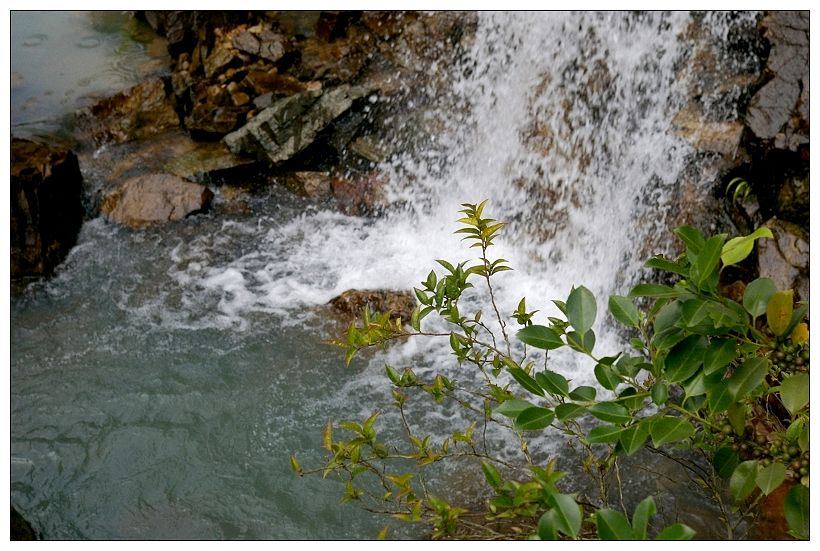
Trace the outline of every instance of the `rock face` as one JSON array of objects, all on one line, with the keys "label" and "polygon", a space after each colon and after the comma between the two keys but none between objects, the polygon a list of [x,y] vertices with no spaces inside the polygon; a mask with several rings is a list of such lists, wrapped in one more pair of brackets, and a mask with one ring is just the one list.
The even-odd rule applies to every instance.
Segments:
[{"label": "rock face", "polygon": [[36,532],[28,521],[12,506],[11,511],[10,540],[15,541],[33,541],[39,539]]},{"label": "rock face", "polygon": [[72,152],[23,139],[12,139],[11,160],[11,278],[49,275],[64,258],[75,242],[83,220],[82,193],[82,178],[76,156]]},{"label": "rock face", "polygon": [[156,78],[100,101],[80,113],[77,119],[78,133],[81,137],[87,138],[96,145],[107,143],[120,143],[150,137],[179,127],[179,117],[176,112],[173,97],[168,94],[164,79]]},{"label": "rock face", "polygon": [[795,300],[809,300],[809,263],[810,259],[808,238],[799,226],[783,221],[772,219],[766,223],[774,235],[774,239],[759,239],[757,243],[759,276],[771,278],[779,290],[795,289]]},{"label": "rock face", "polygon": [[279,164],[293,157],[312,143],[320,132],[351,107],[354,101],[366,95],[370,91],[365,88],[342,85],[328,91],[307,91],[279,101],[257,114],[253,120],[235,132],[225,136],[224,142],[233,153],[251,155],[260,158],[266,157],[272,164]]},{"label": "rock face", "polygon": [[360,316],[365,306],[369,306],[374,313],[390,313],[391,318],[400,318],[404,323],[408,323],[413,310],[416,306],[416,301],[413,295],[407,291],[373,290],[348,290],[328,302],[336,311],[352,319]]},{"label": "rock face", "polygon": [[138,228],[151,224],[181,220],[187,216],[205,211],[209,208],[213,194],[207,187],[189,182],[168,174],[149,174],[132,178],[128,180],[108,194],[103,201],[101,211],[109,220],[134,228]]}]

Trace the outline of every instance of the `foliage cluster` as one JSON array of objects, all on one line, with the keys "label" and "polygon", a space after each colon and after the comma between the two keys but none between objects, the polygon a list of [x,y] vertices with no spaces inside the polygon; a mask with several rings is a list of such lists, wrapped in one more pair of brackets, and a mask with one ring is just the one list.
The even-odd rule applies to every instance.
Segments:
[{"label": "foliage cluster", "polygon": [[[619,511],[609,496],[607,481],[618,469],[618,460],[644,449],[672,457],[676,448],[703,454],[711,468],[688,467],[716,503],[730,539],[742,520],[754,514],[763,498],[786,484],[785,517],[793,537],[808,538],[809,374],[807,304],[794,304],[792,290],[778,290],[770,279],[760,278],[749,283],[739,303],[719,293],[720,272],[751,255],[756,239],[773,237],[767,228],[730,239],[724,234],[707,237],[691,226],[674,230],[686,249],[677,258],[653,257],[645,266],[674,275],[675,284],[640,283],[626,296],[609,296],[608,313],[631,334],[630,349],[602,356],[595,348],[598,305],[592,292],[584,286],[573,287],[566,300],[553,300],[561,316],[547,316],[547,324],[536,324],[524,297],[509,317],[501,316],[491,283],[496,274],[511,269],[504,258],[490,259],[489,252],[503,224],[483,215],[486,202],[465,205],[458,232],[480,253],[475,263],[438,260],[445,273],[431,271],[415,292],[419,302],[408,329],[389,316],[365,311],[361,323],[351,325],[343,342],[348,364],[358,350],[410,337],[446,338],[459,365],[471,365],[482,374],[477,388],[439,374],[424,381],[411,369],[385,368],[405,439],[399,443],[382,441],[376,429],[379,411],[362,422],[327,423],[322,441],[329,457],[324,467],[311,471],[338,477],[345,483],[344,500],[359,500],[366,508],[409,521],[429,523],[434,538],[513,538],[690,539],[695,531],[682,524],[655,528],[650,521],[657,511],[653,496],[645,497],[629,515],[622,502]],[[449,503],[425,484],[424,469],[441,461],[467,460],[479,465],[492,494],[484,511],[471,511]],[[557,431],[585,453],[584,470],[597,479],[600,490],[595,498],[566,491],[555,460],[537,461],[531,451],[533,439],[547,431]],[[449,399],[460,406],[469,422],[438,442],[420,433],[405,409],[412,394],[430,396],[437,404]],[[599,387],[577,386],[549,365],[549,352],[564,347],[591,360]],[[486,438],[490,424],[510,431],[519,445],[517,462],[490,453]],[[485,311],[463,312],[458,302],[475,281],[487,286],[492,324],[485,323]],[[448,323],[448,332],[424,331],[422,321],[433,312]],[[291,465],[300,475],[305,473],[294,456]],[[514,340],[507,334],[512,322],[518,326]]]}]

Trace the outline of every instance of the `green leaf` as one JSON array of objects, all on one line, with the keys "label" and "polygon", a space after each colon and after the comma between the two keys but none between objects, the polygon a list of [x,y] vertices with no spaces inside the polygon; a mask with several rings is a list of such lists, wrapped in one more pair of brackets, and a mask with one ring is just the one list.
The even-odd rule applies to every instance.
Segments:
[{"label": "green leaf", "polygon": [[569,392],[569,384],[566,378],[555,372],[549,370],[545,370],[536,374],[535,379],[540,386],[549,393],[553,395],[568,396]]},{"label": "green leaf", "polygon": [[798,373],[785,378],[782,382],[779,388],[780,396],[781,401],[791,415],[794,415],[809,402],[809,375],[805,373]]},{"label": "green leaf", "polygon": [[681,264],[677,262],[671,261],[661,256],[657,256],[646,261],[644,265],[645,267],[659,269],[681,275],[685,277],[689,277],[688,267],[684,264]]},{"label": "green leaf", "polygon": [[694,434],[695,430],[693,426],[687,421],[677,417],[665,416],[655,420],[651,425],[650,432],[654,446],[658,447],[664,444],[685,439]]},{"label": "green leaf", "polygon": [[623,514],[615,510],[603,508],[596,511],[595,516],[598,535],[601,540],[617,540],[621,541],[634,540],[635,535],[629,523]]},{"label": "green leaf", "polygon": [[523,431],[540,430],[545,428],[551,424],[555,417],[554,411],[546,408],[536,406],[528,408],[520,413],[515,419],[515,424],[519,429]]},{"label": "green leaf", "polygon": [[689,378],[702,364],[704,355],[708,342],[705,337],[697,335],[690,335],[674,346],[669,352],[664,362],[665,368],[665,378],[671,383],[681,382]]},{"label": "green leaf", "polygon": [[723,479],[729,479],[739,463],[739,456],[733,449],[727,446],[721,446],[715,453],[712,459],[712,463],[718,476]]},{"label": "green leaf", "polygon": [[481,462],[483,472],[488,483],[491,487],[496,489],[500,487],[502,480],[501,476],[499,472],[494,465],[486,461]]},{"label": "green leaf", "polygon": [[597,392],[594,387],[586,386],[579,386],[570,392],[569,397],[574,400],[588,402],[595,400]]},{"label": "green leaf", "polygon": [[779,291],[773,294],[768,302],[766,312],[768,325],[772,332],[777,336],[781,336],[785,334],[789,326],[792,317],[793,305],[793,289],[783,291]]},{"label": "green leaf", "polygon": [[572,403],[565,403],[556,406],[555,411],[557,418],[562,421],[574,418],[582,414],[586,411],[586,407]]},{"label": "green leaf", "polygon": [[552,511],[555,511],[556,528],[561,532],[574,539],[577,535],[581,528],[582,520],[582,510],[572,495],[554,493],[548,496],[548,503],[553,507]]},{"label": "green leaf", "polygon": [[809,535],[809,489],[801,484],[797,484],[787,493],[784,503],[785,518],[789,527],[794,534],[803,539],[808,539]]},{"label": "green leaf", "polygon": [[618,384],[622,382],[621,378],[610,368],[598,362],[594,369],[594,373],[597,380],[601,385],[603,387],[608,390],[615,390]]},{"label": "green leaf", "polygon": [[612,402],[599,402],[590,407],[588,410],[593,416],[603,421],[618,424],[625,423],[632,419],[632,417],[628,410],[622,405]]},{"label": "green leaf", "polygon": [[720,370],[729,364],[736,356],[736,341],[733,339],[715,339],[710,342],[704,354],[703,363],[704,374],[709,375]]},{"label": "green leaf", "polygon": [[570,293],[566,303],[568,319],[575,330],[582,335],[586,333],[593,325],[597,314],[597,306],[594,295],[584,285],[573,289]]},{"label": "green leaf", "polygon": [[744,308],[755,318],[766,313],[767,305],[771,297],[777,290],[773,280],[761,277],[751,282],[746,286],[742,300]]},{"label": "green leaf", "polygon": [[738,263],[745,259],[753,251],[754,240],[763,237],[774,238],[770,228],[762,227],[751,234],[747,236],[741,236],[731,239],[724,245],[721,253],[721,257],[724,267]]},{"label": "green leaf", "polygon": [[630,292],[628,296],[631,297],[669,298],[675,298],[689,294],[689,292],[684,289],[657,284],[647,284],[649,283],[636,285]]},{"label": "green leaf", "polygon": [[623,296],[613,295],[609,297],[608,304],[609,309],[615,319],[628,327],[638,328],[640,323],[640,318],[638,310],[630,298]]},{"label": "green leaf", "polygon": [[645,540],[647,536],[647,528],[651,517],[655,515],[657,511],[656,505],[652,496],[648,496],[639,503],[633,514],[632,523],[632,527],[635,533],[635,539],[640,540]]},{"label": "green leaf", "polygon": [[544,392],[534,379],[526,372],[520,368],[509,367],[508,370],[515,380],[523,387],[531,393],[540,396],[544,396]]},{"label": "green leaf", "polygon": [[518,339],[525,344],[541,349],[552,350],[565,345],[557,332],[550,328],[542,325],[532,325],[522,329],[517,332]]},{"label": "green leaf", "polygon": [[524,400],[515,399],[511,399],[505,401],[496,408],[495,407],[494,413],[506,416],[506,417],[515,418],[524,410],[536,406]]},{"label": "green leaf", "polygon": [[551,541],[559,539],[556,526],[557,522],[557,514],[555,510],[551,509],[542,515],[539,520],[537,530],[539,539],[545,541]]},{"label": "green leaf", "polygon": [[295,455],[291,455],[290,458],[290,465],[293,472],[302,477],[304,473]]},{"label": "green leaf", "polygon": [[754,491],[756,484],[756,478],[759,468],[757,460],[749,460],[741,463],[736,467],[729,480],[729,488],[730,494],[734,502],[737,503],[743,500],[750,495]]},{"label": "green leaf", "polygon": [[590,444],[598,444],[619,442],[620,434],[623,432],[624,428],[614,425],[600,425],[590,430],[588,434],[587,439]]},{"label": "green leaf", "polygon": [[691,540],[695,535],[695,531],[691,528],[681,523],[676,523],[665,528],[657,535],[656,540],[665,541],[675,540],[673,541]]},{"label": "green leaf", "polygon": [[707,398],[709,406],[715,413],[726,410],[734,401],[734,399],[729,389],[728,381],[720,381],[713,384],[707,389]]},{"label": "green leaf", "polygon": [[728,380],[728,389],[732,397],[736,400],[742,399],[759,385],[764,379],[768,371],[769,364],[765,358],[757,357],[751,357],[746,360],[739,366]]},{"label": "green leaf", "polygon": [[664,383],[658,380],[653,386],[650,394],[653,402],[657,405],[661,405],[665,404],[668,399],[668,386]]},{"label": "green leaf", "polygon": [[779,462],[773,462],[769,465],[764,467],[758,471],[755,481],[757,485],[765,495],[768,495],[782,484],[785,479],[786,471],[786,466]]},{"label": "green leaf", "polygon": [[743,435],[745,428],[745,424],[747,412],[747,405],[743,402],[736,402],[727,408],[727,417],[734,431],[739,435]]},{"label": "green leaf", "polygon": [[719,234],[708,239],[704,244],[700,252],[697,253],[697,260],[694,265],[694,281],[698,287],[703,287],[704,284],[718,266],[721,258],[721,251],[727,234]]},{"label": "green leaf", "polygon": [[706,318],[710,311],[711,303],[705,300],[696,298],[683,302],[681,310],[681,320],[683,323],[682,327],[688,328],[697,326],[702,320]]},{"label": "green leaf", "polygon": [[691,226],[682,226],[677,228],[673,231],[686,245],[689,250],[696,255],[698,254],[705,243],[705,238],[702,232]]},{"label": "green leaf", "polygon": [[619,439],[622,446],[625,452],[628,456],[633,454],[637,451],[642,448],[644,443],[649,435],[649,427],[647,422],[640,422],[630,427],[629,427],[622,432]]}]

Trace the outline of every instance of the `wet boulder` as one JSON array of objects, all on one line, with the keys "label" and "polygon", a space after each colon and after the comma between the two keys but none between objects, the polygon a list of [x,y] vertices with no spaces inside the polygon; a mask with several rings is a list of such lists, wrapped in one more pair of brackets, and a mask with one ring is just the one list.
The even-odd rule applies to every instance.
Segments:
[{"label": "wet boulder", "polygon": [[83,220],[84,213],[82,203],[83,181],[76,155],[68,150],[28,140],[13,138],[11,152],[11,230],[10,234],[11,250],[11,278],[49,275],[64,258],[75,242]]},{"label": "wet boulder", "polygon": [[349,177],[334,177],[331,181],[331,189],[338,206],[342,212],[350,215],[359,216],[378,215],[387,204],[385,193],[385,188],[387,181],[384,175],[377,171],[368,173]]},{"label": "wet boulder", "polygon": [[410,291],[386,290],[359,290],[351,289],[340,294],[329,302],[335,311],[351,319],[356,319],[360,317],[365,307],[369,307],[372,312],[379,313],[389,313],[391,318],[399,318],[405,323],[409,323],[412,312],[418,303]]},{"label": "wet boulder", "polygon": [[285,186],[291,191],[296,194],[314,200],[326,199],[332,195],[331,184],[332,178],[328,173],[316,171],[298,171],[286,175],[284,182]]},{"label": "wet boulder", "polygon": [[191,215],[203,212],[209,209],[214,194],[205,186],[189,182],[169,174],[148,174],[128,179],[106,195],[102,202],[101,211],[111,221],[134,228],[138,228],[153,224],[177,221]]},{"label": "wet boulder", "polygon": [[90,107],[79,112],[76,119],[77,135],[83,141],[89,141],[97,145],[108,143],[121,143],[150,137],[179,127],[180,121],[176,111],[174,98],[164,78],[154,78],[110,97],[101,100]]},{"label": "wet boulder", "polygon": [[369,93],[370,89],[346,85],[341,85],[329,90],[310,90],[282,99],[255,115],[253,119],[238,130],[223,137],[224,142],[234,154],[244,154],[268,161],[275,165],[290,159],[311,145],[320,133],[334,121],[351,108],[353,102]]}]

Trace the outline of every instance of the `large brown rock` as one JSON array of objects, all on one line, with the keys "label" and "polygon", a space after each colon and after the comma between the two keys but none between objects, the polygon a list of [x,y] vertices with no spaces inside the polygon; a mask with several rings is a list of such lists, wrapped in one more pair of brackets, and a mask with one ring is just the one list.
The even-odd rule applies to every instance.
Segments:
[{"label": "large brown rock", "polygon": [[111,221],[134,228],[139,228],[151,224],[162,223],[180,220],[187,216],[205,211],[209,208],[213,194],[207,187],[189,182],[168,174],[150,174],[131,178],[106,195],[101,206],[101,211]]},{"label": "large brown rock", "polygon": [[23,139],[12,139],[11,158],[11,278],[48,275],[64,258],[75,242],[83,220],[82,193],[82,177],[76,155],[70,151]]},{"label": "large brown rock", "polygon": [[100,101],[79,113],[77,119],[78,136],[97,145],[108,143],[121,143],[153,136],[179,127],[180,121],[176,111],[173,97],[166,88],[165,79],[155,78]]},{"label": "large brown rock", "polygon": [[771,278],[779,290],[794,289],[796,300],[809,300],[809,264],[810,260],[808,236],[797,225],[774,218],[765,223],[772,231],[775,239],[761,239],[757,241],[758,265],[760,276]]},{"label": "large brown rock", "polygon": [[352,319],[358,318],[366,306],[376,313],[389,313],[391,318],[399,318],[405,323],[409,323],[412,312],[417,304],[413,294],[407,291],[387,290],[357,290],[353,289],[344,292],[331,300],[329,304],[338,312]]}]

